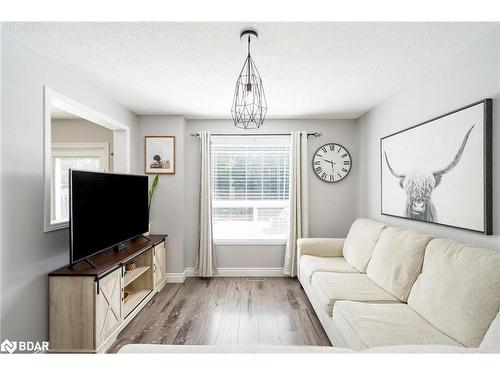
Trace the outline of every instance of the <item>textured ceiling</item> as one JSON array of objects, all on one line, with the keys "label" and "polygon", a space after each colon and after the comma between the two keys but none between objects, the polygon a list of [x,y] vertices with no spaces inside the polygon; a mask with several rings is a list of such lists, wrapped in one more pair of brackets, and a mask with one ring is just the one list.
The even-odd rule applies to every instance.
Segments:
[{"label": "textured ceiling", "polygon": [[245,45],[238,40],[241,28],[252,26],[259,31],[259,41],[252,47],[254,59],[263,78],[269,109],[268,118],[356,118],[386,98],[418,74],[443,62],[498,25],[483,23],[255,23],[251,24],[231,23],[6,23],[4,30],[31,48],[82,75],[117,101],[137,114],[181,114],[189,118],[229,118],[234,86],[246,54]]}]

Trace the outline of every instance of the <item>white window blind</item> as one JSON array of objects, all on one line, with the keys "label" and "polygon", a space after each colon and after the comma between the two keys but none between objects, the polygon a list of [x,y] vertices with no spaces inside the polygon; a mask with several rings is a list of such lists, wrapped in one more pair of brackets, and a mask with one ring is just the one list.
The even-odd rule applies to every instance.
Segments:
[{"label": "white window blind", "polygon": [[212,216],[214,240],[218,242],[242,241],[247,242],[282,242],[286,240],[288,227],[289,193],[290,136],[263,136],[253,137],[249,136],[231,137],[212,137],[212,200],[213,212]]}]

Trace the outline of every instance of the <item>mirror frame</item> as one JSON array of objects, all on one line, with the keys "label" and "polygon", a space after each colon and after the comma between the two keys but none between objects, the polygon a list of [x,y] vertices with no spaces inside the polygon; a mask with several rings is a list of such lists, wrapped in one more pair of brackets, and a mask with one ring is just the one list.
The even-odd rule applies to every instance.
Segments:
[{"label": "mirror frame", "polygon": [[44,232],[48,232],[68,228],[70,222],[51,223],[51,192],[52,170],[52,127],[51,108],[54,107],[106,128],[113,130],[113,142],[118,144],[113,145],[113,172],[130,173],[130,148],[131,144],[130,137],[130,127],[78,102],[55,91],[44,85],[44,168],[43,172],[44,180]]}]

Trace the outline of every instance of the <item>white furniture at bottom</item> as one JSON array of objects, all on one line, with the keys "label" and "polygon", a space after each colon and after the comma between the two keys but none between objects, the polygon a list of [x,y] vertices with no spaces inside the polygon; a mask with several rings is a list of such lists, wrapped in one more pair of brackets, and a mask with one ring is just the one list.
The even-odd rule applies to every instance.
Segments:
[{"label": "white furniture at bottom", "polygon": [[120,332],[147,303],[153,296],[163,288],[166,282],[166,251],[164,235],[153,235],[148,238],[140,237],[132,240],[126,248],[118,251],[110,249],[92,258],[96,268],[82,262],[73,267],[66,266],[49,274],[49,296],[50,300],[49,325],[49,351],[54,352],[83,352],[94,353],[106,351],[113,343]]},{"label": "white furniture at bottom", "polygon": [[[124,346],[117,352],[120,354],[175,354],[184,353],[191,354],[198,353],[196,354],[234,353],[319,353],[357,353],[356,351],[346,348],[327,346],[299,345],[292,346],[290,345],[173,345],[151,344],[129,344]],[[399,346],[390,346],[373,348],[362,351],[362,353],[485,353],[477,348],[467,348],[454,346],[436,345],[401,345]]]}]

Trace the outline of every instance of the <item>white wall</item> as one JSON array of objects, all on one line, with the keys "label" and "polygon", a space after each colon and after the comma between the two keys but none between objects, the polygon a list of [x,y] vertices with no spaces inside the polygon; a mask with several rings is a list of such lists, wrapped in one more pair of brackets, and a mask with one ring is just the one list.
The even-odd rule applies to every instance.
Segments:
[{"label": "white wall", "polygon": [[51,139],[52,143],[108,143],[109,147],[109,153],[108,157],[109,165],[109,171],[113,171],[113,160],[112,156],[113,150],[113,130],[104,127],[83,119],[53,119],[51,122]]},{"label": "white wall", "polygon": [[[1,280],[2,292],[1,318],[2,336],[15,340],[46,340],[48,335],[48,280],[47,273],[68,263],[69,257],[67,230],[43,233],[43,167],[44,121],[43,89],[44,85],[99,112],[130,126],[132,140],[137,138],[136,127],[137,119],[135,115],[71,72],[26,48],[4,32],[2,33],[1,100],[2,129],[1,150]],[[132,162],[138,159],[135,146],[131,151]],[[131,168],[138,167],[136,161]]]},{"label": "white wall", "polygon": [[[437,69],[417,78],[404,89],[363,116],[358,120],[359,138],[359,152],[360,166],[357,170],[359,182],[356,211],[358,216],[365,216],[391,224],[413,229],[437,236],[449,238],[479,246],[500,250],[500,235],[499,198],[500,176],[499,167],[500,131],[497,126],[500,119],[500,29],[497,29]],[[493,213],[494,236],[487,236],[463,230],[454,229],[437,225],[380,215],[380,167],[379,144],[380,138],[394,132],[422,122],[487,97],[493,98],[493,138],[494,162],[493,180],[494,192]]]},{"label": "white wall", "polygon": [[[311,167],[309,176],[310,230],[311,237],[341,237],[345,236],[355,216],[355,191],[357,183],[357,175],[353,172],[341,183],[333,184],[322,182],[312,172]],[[258,132],[267,133],[285,133],[296,130],[318,131],[323,133],[322,137],[309,137],[309,164],[312,164],[312,155],[320,145],[330,142],[336,142],[342,144],[350,151],[353,158],[353,169],[357,168],[357,158],[358,150],[356,137],[357,133],[356,121],[351,120],[267,120]],[[186,233],[190,234],[186,239],[186,267],[194,267],[196,262],[197,247],[200,159],[199,138],[186,136],[186,172],[185,187]],[[217,266],[221,268],[282,268],[284,259],[284,245],[260,246],[254,246],[216,245]],[[187,134],[203,130],[222,133],[239,131],[230,120],[187,120]]]}]

